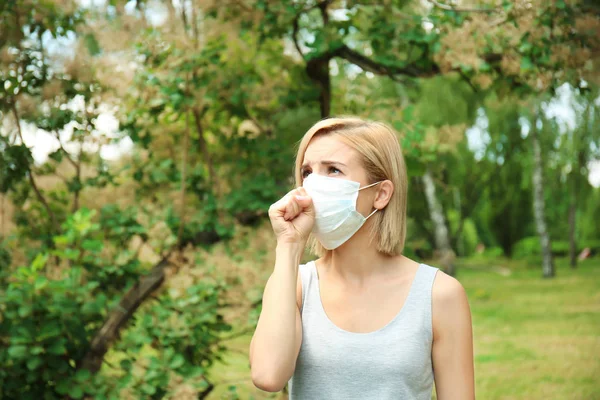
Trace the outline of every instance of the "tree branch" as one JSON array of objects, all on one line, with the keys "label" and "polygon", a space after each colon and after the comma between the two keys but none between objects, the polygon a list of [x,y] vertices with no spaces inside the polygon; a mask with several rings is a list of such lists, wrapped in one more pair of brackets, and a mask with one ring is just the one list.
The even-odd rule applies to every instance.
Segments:
[{"label": "tree branch", "polygon": [[295,47],[298,52],[303,59],[304,59],[304,54],[301,49],[298,42],[297,37],[299,29],[299,19],[302,14],[303,13],[298,13],[295,17],[293,21],[293,29],[292,36]]},{"label": "tree branch", "polygon": [[461,69],[458,69],[458,72],[462,79],[470,86],[474,93],[478,93],[478,89],[464,73]]},{"label": "tree branch", "polygon": [[294,44],[296,49],[304,60],[304,54],[301,49],[298,42],[297,37],[299,30],[299,18],[304,14],[316,8],[320,8],[323,19],[325,24],[327,24],[328,20],[326,11],[328,6],[334,1],[332,0],[324,0],[314,5],[301,10],[301,11],[296,14],[292,22],[293,28],[292,36]]},{"label": "tree branch", "polygon": [[182,147],[183,157],[182,155],[181,188],[180,192],[181,200],[181,209],[180,224],[178,229],[177,242],[179,246],[181,246],[184,229],[185,209],[186,178],[187,164],[188,146],[190,127],[190,114],[189,110],[186,110],[186,126],[184,134],[184,139]]},{"label": "tree branch", "polygon": [[76,170],[79,168],[77,164],[75,162],[71,157],[70,155],[63,146],[61,141],[59,132],[54,132],[55,135],[59,144],[60,149],[62,150],[66,157],[69,162],[73,165]]},{"label": "tree branch", "polygon": [[351,49],[345,45],[325,54],[331,57],[340,57],[360,67],[364,70],[379,75],[385,75],[389,76],[393,79],[397,79],[396,75],[403,75],[413,77],[428,77],[436,75],[440,73],[439,69],[435,64],[430,71],[420,69],[412,65],[408,65],[404,67],[388,66],[377,62]]},{"label": "tree branch", "polygon": [[471,12],[492,13],[499,12],[503,9],[497,8],[482,8],[460,7],[454,6],[441,3],[435,0],[427,0],[436,7],[447,11],[464,12]]},{"label": "tree branch", "polygon": [[[56,218],[48,203],[38,188],[34,178],[33,173],[29,165],[26,166],[30,183],[38,199],[42,204],[46,210],[50,217],[52,226],[55,231],[57,230],[57,223]],[[22,144],[25,145],[20,124],[20,119],[16,107],[16,103],[12,101],[11,106],[11,110],[17,127],[17,131]]]},{"label": "tree branch", "polygon": [[81,361],[78,368],[86,369],[94,373],[98,372],[103,362],[104,357],[113,341],[117,338],[120,331],[125,325],[143,302],[149,298],[152,293],[162,285],[165,277],[164,269],[171,264],[168,259],[172,251],[172,249],[162,260],[153,267],[149,274],[142,276],[139,280],[123,297],[116,308],[109,313],[104,323],[90,343],[90,347],[87,353]]}]

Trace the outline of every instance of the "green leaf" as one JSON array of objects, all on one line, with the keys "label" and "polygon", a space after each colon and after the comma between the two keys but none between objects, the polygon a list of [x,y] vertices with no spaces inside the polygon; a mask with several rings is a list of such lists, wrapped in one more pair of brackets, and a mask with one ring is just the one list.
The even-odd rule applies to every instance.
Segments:
[{"label": "green leaf", "polygon": [[63,253],[64,257],[70,260],[75,260],[79,257],[81,253],[79,249],[74,249],[66,248]]},{"label": "green leaf", "polygon": [[66,353],[66,349],[62,341],[56,341],[47,349],[50,354],[58,355],[62,355]]},{"label": "green leaf", "polygon": [[56,244],[65,245],[71,243],[72,239],[67,235],[59,235],[54,237],[54,241]]},{"label": "green leaf", "polygon": [[70,388],[70,383],[65,380],[61,380],[57,383],[56,387],[56,391],[60,394],[64,395],[68,393]]},{"label": "green leaf", "polygon": [[18,314],[21,318],[24,318],[28,316],[32,313],[32,308],[30,304],[23,304],[19,307]]},{"label": "green leaf", "polygon": [[121,369],[122,369],[127,371],[131,369],[132,365],[132,364],[131,360],[127,359],[125,359],[120,361],[120,365]]},{"label": "green leaf", "polygon": [[99,43],[96,38],[92,33],[87,33],[84,37],[85,44],[90,54],[90,55],[95,56],[101,53],[101,49]]},{"label": "green leaf", "polygon": [[89,240],[83,240],[82,245],[83,249],[96,252],[101,251],[103,247],[103,242],[98,240],[91,240],[87,239]]},{"label": "green leaf", "polygon": [[77,385],[75,386],[74,386],[70,389],[69,394],[72,398],[77,399],[78,399],[82,398],[84,393],[81,387]]},{"label": "green leaf", "polygon": [[63,153],[62,149],[59,149],[49,154],[48,157],[49,158],[58,162],[59,163],[62,161],[63,157]]},{"label": "green leaf", "polygon": [[42,340],[61,335],[61,329],[59,324],[55,321],[50,321],[42,326],[42,327],[38,333],[37,339]]},{"label": "green leaf", "polygon": [[18,359],[27,356],[27,347],[22,345],[14,345],[8,348],[8,354],[11,358],[15,358]]},{"label": "green leaf", "polygon": [[49,255],[46,253],[39,253],[32,262],[30,268],[32,271],[36,272],[44,268],[48,259]]},{"label": "green leaf", "polygon": [[38,368],[42,363],[42,359],[39,357],[32,357],[34,358],[30,358],[27,362],[27,368],[32,371]]},{"label": "green leaf", "polygon": [[154,395],[156,392],[156,387],[146,383],[143,383],[140,388],[142,391],[143,392],[148,395]]},{"label": "green leaf", "polygon": [[529,57],[525,56],[526,57],[522,57],[520,67],[523,72],[527,72],[533,70],[534,66],[534,65]]},{"label": "green leaf", "polygon": [[171,361],[169,365],[171,369],[176,369],[182,366],[185,362],[185,361],[184,357],[180,354],[176,354]]},{"label": "green leaf", "polygon": [[40,290],[44,288],[48,285],[48,280],[43,276],[38,276],[34,284],[34,289],[36,290]]},{"label": "green leaf", "polygon": [[75,375],[75,380],[77,380],[79,382],[83,382],[87,380],[91,377],[91,374],[89,370],[85,369],[81,369],[77,371]]}]

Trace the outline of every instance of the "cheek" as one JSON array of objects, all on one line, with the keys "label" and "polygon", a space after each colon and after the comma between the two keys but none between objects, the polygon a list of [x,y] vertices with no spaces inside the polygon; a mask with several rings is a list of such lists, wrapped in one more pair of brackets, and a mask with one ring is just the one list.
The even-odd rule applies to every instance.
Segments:
[{"label": "cheek", "polygon": [[356,207],[358,212],[359,212],[364,215],[362,216],[367,216],[372,212],[373,208],[373,196],[365,193],[366,194],[359,194]]}]

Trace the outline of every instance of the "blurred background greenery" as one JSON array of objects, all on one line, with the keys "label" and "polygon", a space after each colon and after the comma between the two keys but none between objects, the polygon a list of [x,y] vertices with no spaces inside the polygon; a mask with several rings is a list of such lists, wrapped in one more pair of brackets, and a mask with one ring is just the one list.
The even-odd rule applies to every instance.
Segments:
[{"label": "blurred background greenery", "polygon": [[410,176],[406,255],[441,268],[459,279],[468,292],[473,315],[477,398],[486,399],[600,399],[600,92],[600,7],[595,0],[483,0],[479,1],[371,0],[0,0],[0,399],[239,399],[287,398],[285,393],[269,394],[252,387],[247,350],[260,310],[262,290],[273,266],[275,244],[266,212],[291,186],[295,146],[310,125],[328,115],[352,114],[387,122],[398,130]]}]

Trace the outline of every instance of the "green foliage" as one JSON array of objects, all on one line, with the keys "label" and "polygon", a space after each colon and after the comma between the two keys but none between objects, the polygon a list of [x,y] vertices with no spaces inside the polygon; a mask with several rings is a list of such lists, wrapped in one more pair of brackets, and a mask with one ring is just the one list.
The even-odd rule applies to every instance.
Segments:
[{"label": "green foliage", "polygon": [[[143,272],[143,267],[134,255],[123,249],[107,260],[104,255],[111,252],[107,245],[125,243],[135,234],[145,234],[140,225],[131,218],[132,210],[120,210],[113,204],[102,209],[100,221],[95,223],[96,212],[83,208],[67,220],[62,228],[62,234],[55,237],[56,249],[38,253],[29,265],[20,267],[13,271],[2,269],[0,342],[7,344],[0,348],[0,395],[7,398],[58,399],[68,394],[71,398],[81,398],[85,395],[98,396],[118,396],[119,390],[129,387],[141,397],[167,391],[169,374],[175,374],[194,382],[200,388],[205,387],[204,372],[218,357],[225,347],[218,345],[220,333],[231,329],[219,313],[221,296],[226,287],[220,282],[203,281],[189,286],[182,295],[165,293],[143,310],[125,331],[117,349],[127,354],[120,364],[130,366],[140,358],[145,358],[144,348],[150,344],[159,356],[150,358],[150,364],[142,380],[136,378],[131,368],[124,368],[124,374],[115,382],[107,380],[103,375],[94,376],[80,366],[92,339],[97,333],[109,310],[115,307],[120,294]],[[47,261],[56,257],[70,266],[51,272]]]},{"label": "green foliage", "polygon": [[471,219],[466,219],[464,223],[463,231],[459,239],[458,246],[458,250],[462,255],[467,256],[473,254],[477,246],[480,242],[475,224]]},{"label": "green foliage", "polygon": [[12,261],[12,257],[10,252],[5,243],[6,241],[5,237],[0,236],[0,275],[5,274],[8,269],[10,266]]},{"label": "green foliage", "polygon": [[[220,307],[220,297],[226,288],[222,283],[206,281],[191,285],[185,289],[173,288],[143,309],[143,314],[135,319],[114,349],[114,355],[119,357],[120,373],[115,385],[119,388],[127,388],[137,398],[172,396],[168,389],[170,380],[184,380],[200,391],[204,390],[208,385],[205,373],[215,361],[220,359],[220,355],[225,348],[220,343],[220,333],[230,331],[231,326],[225,323],[218,311]],[[138,371],[134,365],[144,365],[142,372]]]},{"label": "green foliage", "polygon": [[[539,237],[528,237],[521,240],[514,245],[514,251],[513,256],[516,258],[529,258],[532,256],[541,256],[541,247]],[[552,254],[561,257],[567,256],[569,252],[569,242],[564,240],[552,240]],[[577,254],[585,248],[590,248],[595,253],[600,253],[600,240],[585,240],[577,243]]]},{"label": "green foliage", "polygon": [[[21,267],[2,276],[6,288],[0,291],[0,301],[3,305],[3,322],[0,329],[0,339],[8,345],[0,350],[0,383],[3,395],[9,398],[59,398],[68,393],[75,398],[82,398],[88,379],[82,379],[82,373],[77,371],[77,364],[84,356],[91,338],[99,326],[107,309],[108,299],[104,291],[106,283],[97,278],[101,270],[98,257],[103,247],[102,242],[94,242],[93,238],[100,226],[92,222],[93,212],[82,209],[64,224],[64,234],[55,239],[62,246],[52,251],[38,253],[30,265]],[[60,278],[49,278],[49,272],[46,266],[50,257],[56,257],[70,263],[70,267],[59,272]]]},{"label": "green foliage", "polygon": [[30,150],[24,144],[16,145],[11,145],[5,137],[0,136],[0,193],[5,194],[16,187],[16,185],[25,180],[27,176],[27,172],[29,165],[33,162]]},{"label": "green foliage", "polygon": [[[0,3],[0,192],[11,196],[15,242],[0,245],[0,398],[141,398],[156,399],[177,397],[173,382],[184,382],[199,392],[210,388],[209,371],[224,350],[222,334],[231,329],[220,313],[228,287],[209,270],[180,284],[169,281],[135,312],[111,346],[105,363],[97,374],[80,367],[92,341],[109,314],[149,270],[137,253],[146,250],[162,256],[178,245],[185,259],[190,245],[205,249],[234,237],[236,225],[259,226],[267,217],[268,207],[294,186],[292,168],[297,141],[320,116],[319,109],[330,95],[332,114],[355,114],[391,123],[398,131],[409,174],[409,234],[405,254],[420,260],[434,256],[433,226],[420,180],[426,170],[431,171],[449,229],[452,246],[459,255],[473,255],[479,242],[488,247],[481,257],[538,257],[539,247],[532,221],[531,147],[520,123],[532,109],[564,82],[571,82],[579,99],[576,130],[561,136],[556,121],[543,119],[542,137],[547,213],[555,254],[565,254],[568,223],[565,217],[571,194],[577,192],[577,245],[598,248],[599,192],[580,182],[587,174],[587,163],[598,156],[596,91],[594,73],[598,20],[590,1],[556,2],[526,8],[508,2],[478,5],[487,12],[463,12],[412,0],[332,2],[235,2],[225,7],[194,2],[190,8],[162,4],[165,23],[152,21],[159,3],[112,0],[83,10],[79,2],[18,0]],[[34,165],[30,149],[21,144],[21,134],[40,129],[64,140],[43,165]],[[111,165],[86,149],[125,138],[135,143],[131,156]],[[482,119],[487,121],[477,155],[465,140],[465,129]],[[121,123],[116,137],[100,139],[102,113],[115,113]],[[261,308],[257,288],[245,298],[255,306],[248,316],[248,326],[255,326]],[[66,43],[46,39],[74,40],[73,59],[48,51]],[[131,201],[128,195],[113,199],[111,192],[122,184],[136,206],[121,207]],[[223,247],[233,261],[241,259],[241,245]],[[490,291],[481,289],[474,298],[490,302]],[[227,398],[244,397],[231,385]],[[129,248],[135,240],[150,248]],[[25,257],[24,267],[10,264]]]}]

